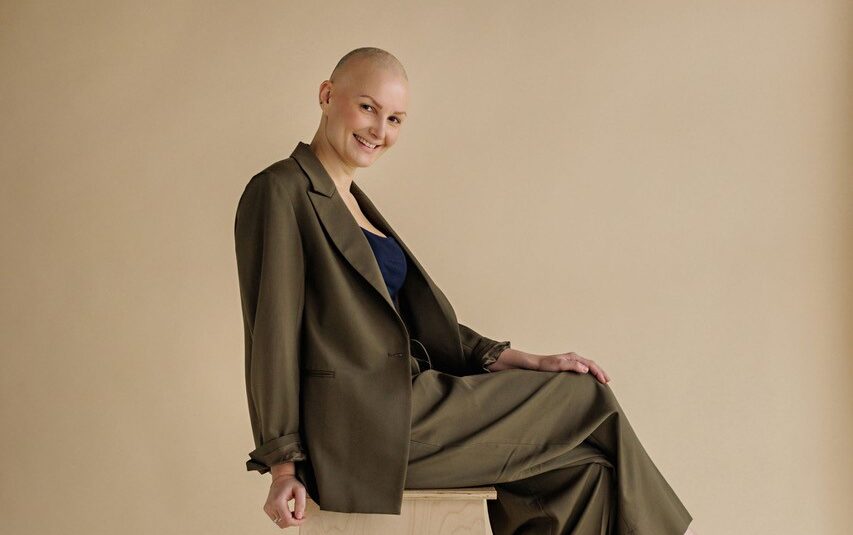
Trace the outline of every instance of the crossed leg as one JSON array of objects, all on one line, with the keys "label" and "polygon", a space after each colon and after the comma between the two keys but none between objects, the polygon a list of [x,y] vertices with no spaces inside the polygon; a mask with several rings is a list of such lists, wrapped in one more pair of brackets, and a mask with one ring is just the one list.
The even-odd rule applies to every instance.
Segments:
[{"label": "crossed leg", "polygon": [[645,452],[609,385],[602,384],[589,374],[512,369],[492,373],[460,377],[430,369],[413,377],[412,427],[406,488],[451,487],[494,485],[498,490],[498,501],[487,506],[494,535],[545,533],[581,535],[684,535],[692,517]]}]

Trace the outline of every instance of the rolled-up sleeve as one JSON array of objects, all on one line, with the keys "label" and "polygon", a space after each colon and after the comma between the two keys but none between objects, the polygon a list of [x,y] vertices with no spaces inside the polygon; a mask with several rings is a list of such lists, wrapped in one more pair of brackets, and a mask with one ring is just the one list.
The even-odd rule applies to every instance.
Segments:
[{"label": "rolled-up sleeve", "polygon": [[478,333],[471,328],[459,322],[458,326],[465,359],[469,364],[469,368],[476,373],[491,372],[487,367],[496,361],[501,353],[506,349],[512,346],[509,340],[501,341],[493,340]]},{"label": "rolled-up sleeve", "polygon": [[255,449],[250,452],[246,465],[248,471],[269,472],[272,465],[283,462],[306,460],[307,456],[300,439],[299,403],[300,371],[300,333],[304,300],[305,274],[304,259],[299,229],[291,200],[280,178],[263,172],[251,178],[238,203],[234,226],[238,275],[244,324],[246,393]]}]

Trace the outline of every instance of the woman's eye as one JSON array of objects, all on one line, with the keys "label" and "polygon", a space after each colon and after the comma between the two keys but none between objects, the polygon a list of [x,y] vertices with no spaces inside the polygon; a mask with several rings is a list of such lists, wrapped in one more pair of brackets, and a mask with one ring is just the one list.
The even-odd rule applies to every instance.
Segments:
[{"label": "woman's eye", "polygon": [[[361,104],[362,109],[369,110],[367,111],[372,110],[372,106],[368,104],[364,103]],[[396,123],[400,124],[401,122],[399,118],[395,116],[390,118],[397,122]]]}]

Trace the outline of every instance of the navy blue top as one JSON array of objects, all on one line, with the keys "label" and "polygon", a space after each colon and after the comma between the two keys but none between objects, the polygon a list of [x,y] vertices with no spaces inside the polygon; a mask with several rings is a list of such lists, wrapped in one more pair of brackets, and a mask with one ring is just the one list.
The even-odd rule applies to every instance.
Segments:
[{"label": "navy blue top", "polygon": [[402,287],[406,277],[407,269],[407,260],[405,254],[392,235],[383,237],[368,230],[363,227],[360,227],[367,238],[373,251],[392,300],[395,300],[397,292]]}]

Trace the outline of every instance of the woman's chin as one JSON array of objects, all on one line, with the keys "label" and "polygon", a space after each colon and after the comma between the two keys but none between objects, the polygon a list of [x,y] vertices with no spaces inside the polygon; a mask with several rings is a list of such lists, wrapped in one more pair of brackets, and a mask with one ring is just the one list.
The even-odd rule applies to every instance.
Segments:
[{"label": "woman's chin", "polygon": [[373,164],[378,157],[380,153],[372,154],[367,154],[363,152],[359,152],[354,159],[359,167],[367,167]]}]

